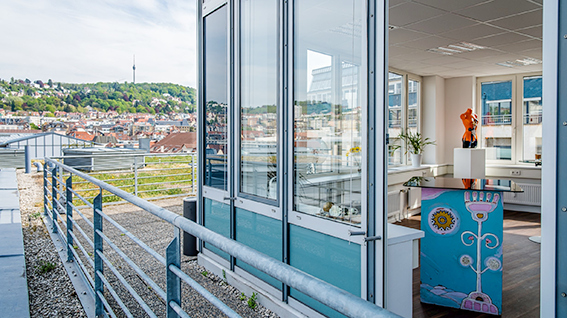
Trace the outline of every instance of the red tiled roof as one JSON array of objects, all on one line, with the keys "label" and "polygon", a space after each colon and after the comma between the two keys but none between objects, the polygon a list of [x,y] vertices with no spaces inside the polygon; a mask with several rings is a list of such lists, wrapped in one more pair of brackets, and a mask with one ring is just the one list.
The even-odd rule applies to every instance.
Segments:
[{"label": "red tiled roof", "polygon": [[83,140],[87,141],[91,141],[93,140],[95,136],[90,134],[90,133],[83,131],[76,131],[69,134],[69,136]]},{"label": "red tiled roof", "polygon": [[162,147],[160,146],[164,146],[164,150],[176,148],[176,152],[181,150],[184,144],[186,148],[197,148],[197,136],[196,132],[179,132],[177,133],[172,133],[167,136],[163,139],[152,145],[152,148],[155,148],[157,152]]}]

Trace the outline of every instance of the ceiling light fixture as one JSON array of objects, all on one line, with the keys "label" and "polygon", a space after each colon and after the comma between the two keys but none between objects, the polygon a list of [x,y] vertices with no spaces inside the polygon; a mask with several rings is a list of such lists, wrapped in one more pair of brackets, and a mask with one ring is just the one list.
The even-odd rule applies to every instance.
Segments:
[{"label": "ceiling light fixture", "polygon": [[542,60],[531,58],[526,58],[522,59],[519,59],[511,61],[507,61],[498,63],[495,64],[500,66],[509,67],[518,67],[532,65],[542,64]]},{"label": "ceiling light fixture", "polygon": [[469,52],[477,50],[486,49],[486,47],[466,42],[458,42],[460,43],[453,44],[443,47],[432,48],[427,50],[428,52],[433,53],[445,55],[451,55]]}]

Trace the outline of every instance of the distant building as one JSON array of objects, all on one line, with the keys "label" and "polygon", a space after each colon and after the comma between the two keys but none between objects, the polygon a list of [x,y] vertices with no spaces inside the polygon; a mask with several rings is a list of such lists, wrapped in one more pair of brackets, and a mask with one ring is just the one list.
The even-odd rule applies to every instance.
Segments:
[{"label": "distant building", "polygon": [[150,149],[150,153],[191,153],[196,151],[197,145],[197,136],[196,132],[179,132],[177,133],[172,133],[167,136],[153,145]]}]

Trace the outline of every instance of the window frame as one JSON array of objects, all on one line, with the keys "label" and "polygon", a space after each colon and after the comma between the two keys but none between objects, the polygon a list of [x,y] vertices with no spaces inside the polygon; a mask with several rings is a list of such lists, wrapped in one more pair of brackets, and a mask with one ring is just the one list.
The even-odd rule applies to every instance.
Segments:
[{"label": "window frame", "polygon": [[[512,81],[512,90],[511,109],[512,113],[511,122],[512,133],[511,142],[511,160],[495,159],[486,159],[486,164],[526,165],[533,165],[533,163],[520,162],[523,160],[523,111],[524,99],[523,95],[524,85],[524,79],[529,77],[542,76],[542,72],[529,72],[527,73],[518,73],[506,75],[481,77],[477,77],[476,82],[476,92],[475,113],[479,115],[479,124],[477,128],[477,138],[479,142],[478,149],[486,149],[482,147],[482,138],[484,138],[482,134],[482,94],[481,89],[482,83],[508,81]],[[542,110],[544,106],[542,101]]]},{"label": "window frame", "polygon": [[[388,73],[393,73],[402,76],[401,91],[402,98],[401,99],[401,109],[402,113],[401,120],[402,121],[400,127],[405,131],[407,131],[409,127],[409,80],[419,82],[418,96],[417,101],[417,132],[421,134],[422,122],[423,89],[423,78],[421,76],[398,69],[390,67],[388,69]],[[388,154],[388,167],[399,167],[411,165],[408,155],[402,155],[402,163],[389,164],[390,160],[390,156]],[[401,146],[400,150],[402,154],[406,153],[407,145],[401,140]],[[390,141],[397,136],[389,136]],[[386,123],[388,130],[390,127],[389,122]],[[389,95],[389,82],[388,84],[388,97]]]}]

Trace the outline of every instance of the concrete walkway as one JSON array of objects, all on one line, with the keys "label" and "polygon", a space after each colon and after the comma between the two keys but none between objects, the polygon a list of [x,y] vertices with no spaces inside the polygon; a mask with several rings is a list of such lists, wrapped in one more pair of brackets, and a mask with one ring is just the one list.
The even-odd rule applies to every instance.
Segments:
[{"label": "concrete walkway", "polygon": [[23,242],[23,239],[16,172],[15,168],[2,168],[0,171],[0,309],[0,317],[30,317],[29,311],[28,288],[26,276],[26,269]]}]

